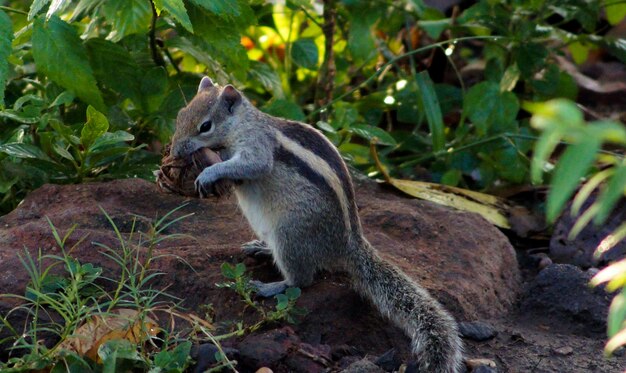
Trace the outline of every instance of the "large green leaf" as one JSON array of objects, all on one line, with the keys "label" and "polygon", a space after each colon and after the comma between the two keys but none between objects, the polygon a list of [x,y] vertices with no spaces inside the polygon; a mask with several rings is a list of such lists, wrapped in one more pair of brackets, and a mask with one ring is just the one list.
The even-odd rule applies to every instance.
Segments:
[{"label": "large green leaf", "polygon": [[566,203],[575,191],[581,180],[587,173],[594,161],[601,144],[601,138],[594,136],[589,136],[585,141],[569,146],[565,151],[560,159],[554,172],[552,186],[547,200],[546,213],[548,221],[553,222],[561,211]]},{"label": "large green leaf", "polygon": [[152,18],[152,11],[150,1],[144,0],[109,0],[104,3],[103,12],[108,21],[113,25],[113,29],[108,38],[115,42],[120,40],[124,37],[131,34],[147,32]]},{"label": "large green leaf", "polygon": [[415,78],[419,88],[419,96],[422,102],[422,107],[425,112],[431,135],[433,148],[434,151],[438,151],[443,150],[445,144],[444,129],[444,125],[440,106],[438,100],[437,94],[435,90],[434,85],[427,72],[423,71],[416,75]]},{"label": "large green leaf", "polygon": [[11,20],[5,12],[0,9],[0,108],[4,106],[4,93],[8,75],[8,71],[9,65],[8,58],[12,50],[11,45],[13,37],[12,26]]},{"label": "large green leaf", "polygon": [[262,110],[267,113],[274,116],[300,121],[304,121],[306,117],[299,106],[295,103],[291,101],[283,99],[276,99],[271,101],[268,105],[262,107]]},{"label": "large green leaf", "polygon": [[[79,37],[71,26],[56,16],[52,16],[47,22],[41,17],[35,20],[32,39],[33,56],[37,67],[41,73],[45,74],[52,80],[67,89],[74,92],[79,98],[101,110],[105,110],[104,103],[96,83],[92,69],[88,62],[86,50]],[[62,56],[62,64],[60,59]]]},{"label": "large green leaf", "polygon": [[300,39],[293,43],[291,51],[291,57],[296,64],[302,67],[309,69],[316,69],[318,61],[318,49],[313,39],[303,38],[305,39]]},{"label": "large green leaf", "polygon": [[193,32],[193,27],[190,20],[185,7],[183,0],[153,0],[155,7],[160,11],[165,10],[171,14],[174,18],[180,22],[182,26],[190,32]]},{"label": "large green leaf", "polygon": [[141,100],[140,87],[139,83],[141,79],[142,71],[129,52],[122,46],[100,38],[91,38],[86,43],[86,45],[91,65],[93,68],[95,76],[102,85],[119,93],[125,98],[130,98],[136,104],[140,104]]},{"label": "large green leaf", "polygon": [[611,25],[616,25],[626,17],[626,3],[612,2],[612,4],[605,7],[606,16],[608,21]]},{"label": "large green leaf", "polygon": [[477,128],[480,135],[484,135],[488,133],[497,133],[506,128],[511,123],[515,121],[519,108],[519,104],[516,96],[510,92],[500,92],[500,88],[499,83],[495,82],[485,81],[470,88],[466,95],[464,105],[464,110],[468,116]]},{"label": "large green leaf", "polygon": [[140,87],[141,91],[142,104],[144,109],[147,113],[151,113],[157,111],[165,98],[167,93],[167,88],[168,84],[167,73],[165,69],[161,67],[155,67],[148,70],[142,78]]},{"label": "large green leaf", "polygon": [[81,134],[81,143],[85,148],[89,148],[94,141],[106,133],[109,127],[108,119],[101,113],[95,109],[90,105],[87,110],[87,121],[83,127]]}]

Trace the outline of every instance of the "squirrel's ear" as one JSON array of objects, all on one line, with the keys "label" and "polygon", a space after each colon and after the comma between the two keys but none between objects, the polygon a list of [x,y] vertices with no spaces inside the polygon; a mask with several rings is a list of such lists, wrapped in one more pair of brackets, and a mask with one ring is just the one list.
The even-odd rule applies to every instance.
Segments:
[{"label": "squirrel's ear", "polygon": [[207,76],[204,76],[201,81],[198,87],[198,92],[200,92],[208,89],[215,86],[214,85],[213,81]]},{"label": "squirrel's ear", "polygon": [[232,85],[228,85],[223,89],[221,97],[228,111],[232,114],[237,105],[241,102],[242,97],[239,91],[232,86]]}]

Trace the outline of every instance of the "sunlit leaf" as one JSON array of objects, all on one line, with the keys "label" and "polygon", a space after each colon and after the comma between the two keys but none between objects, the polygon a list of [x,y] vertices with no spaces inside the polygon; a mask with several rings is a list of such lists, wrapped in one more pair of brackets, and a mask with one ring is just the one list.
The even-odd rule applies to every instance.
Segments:
[{"label": "sunlit leaf", "polygon": [[111,34],[107,38],[115,42],[119,41],[124,37],[131,34],[147,32],[152,16],[151,1],[139,0],[107,0],[102,7],[103,13],[107,19],[113,26]]},{"label": "sunlit leaf", "polygon": [[108,119],[101,113],[91,106],[89,106],[87,110],[87,121],[83,127],[81,134],[81,143],[85,148],[89,148],[94,141],[99,137],[106,133],[109,127]]},{"label": "sunlit leaf", "polygon": [[32,20],[50,1],[51,0],[34,0],[31,5],[30,8],[28,15],[28,20]]},{"label": "sunlit leaf", "polygon": [[600,224],[606,221],[610,213],[615,207],[619,199],[624,197],[626,190],[626,163],[616,168],[612,176],[598,198],[597,201],[599,208],[594,220],[595,224]]},{"label": "sunlit leaf", "polygon": [[155,7],[159,10],[165,10],[171,14],[174,18],[180,22],[182,26],[190,32],[193,32],[193,27],[190,20],[185,7],[183,0],[154,0]]},{"label": "sunlit leaf", "polygon": [[600,147],[601,142],[599,138],[591,137],[586,141],[572,145],[568,147],[560,158],[554,173],[552,187],[547,199],[546,214],[548,221],[553,222],[561,211],[580,183],[582,178],[586,175],[593,162]]},{"label": "sunlit leaf", "polygon": [[38,159],[43,160],[50,161],[50,159],[40,148],[30,144],[22,143],[8,143],[6,144],[0,145],[0,152],[4,153],[10,156],[27,159]]}]

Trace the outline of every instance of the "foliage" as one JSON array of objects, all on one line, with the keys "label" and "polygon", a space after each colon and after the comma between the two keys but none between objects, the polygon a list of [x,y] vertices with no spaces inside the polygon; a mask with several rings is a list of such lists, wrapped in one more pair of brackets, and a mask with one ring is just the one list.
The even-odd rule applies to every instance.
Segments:
[{"label": "foliage", "polygon": [[[212,325],[194,314],[183,312],[172,295],[152,287],[153,280],[162,274],[150,268],[158,257],[152,252],[158,243],[177,235],[162,235],[165,230],[188,216],[172,217],[182,206],[157,219],[145,232],[136,230],[137,219],[133,218],[128,236],[123,236],[111,217],[103,211],[118,239],[118,248],[98,243],[93,244],[102,249],[101,253],[118,266],[120,274],[114,278],[106,277],[101,268],[89,263],[82,263],[71,255],[83,240],[70,239],[75,231],[75,225],[63,235],[49,222],[60,255],[38,253],[34,258],[27,249],[20,257],[30,279],[25,295],[1,294],[0,298],[16,298],[21,304],[4,315],[0,315],[0,330],[9,332],[11,336],[4,339],[0,343],[11,342],[11,356],[7,362],[0,362],[2,372],[21,372],[45,369],[53,371],[105,372],[135,370],[172,373],[183,372],[190,364],[190,351],[193,343],[209,342],[215,344],[219,351],[215,368],[234,367],[234,363],[225,356],[219,344],[219,340],[244,334],[257,329],[265,323],[285,320],[295,323],[295,317],[304,313],[294,305],[300,294],[299,289],[291,288],[279,296],[274,310],[267,310],[252,299],[252,289],[248,284],[243,265],[232,266],[224,264],[224,275],[235,282],[227,282],[222,286],[241,289],[242,299],[261,313],[262,321],[245,328],[239,321],[237,331],[215,336]],[[163,331],[150,316],[164,312],[168,317],[182,319],[189,327]],[[15,313],[24,313],[28,316],[22,331],[9,322]],[[109,325],[110,331],[98,332],[102,325]],[[75,241],[70,248],[69,241]]]},{"label": "foliage", "polygon": [[[246,94],[267,113],[315,123],[356,167],[374,176],[377,172],[366,143],[373,138],[379,139],[381,160],[394,175],[412,177],[421,169],[426,168],[432,181],[484,190],[497,184],[529,182],[529,156],[536,138],[519,103],[525,100],[538,101],[559,97],[574,98],[577,90],[572,78],[555,64],[555,57],[567,50],[579,64],[595,49],[603,48],[623,62],[626,58],[626,42],[607,36],[600,15],[605,11],[612,25],[624,18],[624,4],[572,0],[565,3],[556,0],[495,2],[483,0],[450,17],[418,0],[373,1],[364,3],[347,0],[327,2],[327,15],[316,2],[296,0],[268,3],[257,0],[169,0],[25,1],[15,0],[0,8],[0,166],[0,210],[9,211],[26,193],[44,182],[71,183],[95,178],[148,177],[160,158],[156,155],[171,136],[177,111],[192,98],[201,74],[208,74],[221,83],[232,83],[246,90]],[[75,138],[83,123],[89,123],[88,105],[108,119],[111,143],[91,156]],[[483,64],[483,78],[470,87],[460,68]],[[332,56],[326,49],[325,37],[332,37]],[[329,15],[334,14],[334,29],[325,26]],[[15,153],[15,147],[29,150]]]},{"label": "foliage", "polygon": [[[573,238],[587,225],[592,221],[597,225],[604,223],[619,200],[626,195],[626,160],[622,152],[626,149],[626,130],[622,124],[610,121],[585,122],[581,111],[573,102],[565,100],[555,100],[540,104],[528,104],[528,110],[533,112],[532,125],[542,131],[541,135],[535,146],[532,171],[533,179],[539,182],[545,169],[555,168],[547,201],[546,215],[549,220],[554,221],[578,187],[582,177],[586,180],[576,193],[572,203],[571,212],[572,216],[579,216],[569,235]],[[608,334],[610,339],[605,348],[607,355],[626,343],[626,258],[610,265],[597,274],[592,280],[593,286],[608,282],[606,289],[611,292],[620,291],[612,301],[608,318]],[[622,222],[616,230],[603,239],[594,254],[599,257],[626,237],[626,222]],[[568,145],[554,165],[549,158],[561,141],[565,141]],[[581,211],[584,203],[596,191],[597,196],[585,211]],[[603,144],[610,145],[614,151],[601,150]],[[621,153],[613,152],[621,149]]]}]

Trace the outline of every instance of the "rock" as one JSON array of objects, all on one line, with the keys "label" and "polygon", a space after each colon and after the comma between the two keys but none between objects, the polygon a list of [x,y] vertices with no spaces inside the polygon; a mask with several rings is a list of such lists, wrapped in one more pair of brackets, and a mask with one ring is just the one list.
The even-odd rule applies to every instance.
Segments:
[{"label": "rock", "polygon": [[340,372],[343,373],[384,373],[384,371],[378,366],[372,362],[366,359],[362,359],[353,363],[345,369]]},{"label": "rock", "polygon": [[[256,315],[246,311],[239,297],[230,290],[216,288],[214,284],[224,281],[219,268],[223,262],[242,262],[245,258],[239,248],[241,244],[255,238],[238,210],[234,198],[201,200],[160,193],[154,184],[140,179],[130,179],[75,185],[46,185],[31,193],[16,210],[0,218],[0,293],[23,294],[29,278],[17,255],[25,248],[34,256],[40,247],[45,255],[60,253],[51,233],[46,217],[64,234],[76,223],[78,228],[68,237],[67,248],[77,245],[71,253],[83,263],[93,263],[102,268],[104,276],[115,277],[121,272],[115,263],[101,254],[102,248],[92,243],[97,242],[117,250],[119,246],[116,236],[100,207],[108,213],[124,237],[128,237],[132,226],[146,233],[157,218],[184,204],[172,217],[190,216],[167,227],[157,238],[163,238],[165,234],[181,234],[174,239],[160,241],[153,249],[153,255],[160,257],[151,263],[151,269],[165,273],[155,278],[151,284],[154,289],[168,287],[168,292],[184,300],[182,305],[191,310],[198,310],[201,305],[213,304],[215,320],[257,322]],[[359,181],[356,190],[357,201],[366,236],[386,260],[392,262],[430,291],[457,319],[484,319],[504,315],[516,299],[520,279],[514,250],[501,232],[476,214],[462,212],[399,195],[372,182]],[[312,344],[349,345],[369,354],[380,355],[394,346],[403,358],[408,356],[409,344],[402,331],[394,327],[365,300],[348,287],[349,280],[345,275],[320,273],[312,286],[304,290],[298,304],[310,311],[293,330],[302,340]],[[256,280],[273,281],[282,278],[271,263],[247,259]],[[268,358],[275,360],[283,352],[268,351]],[[8,307],[18,305],[17,299],[7,299]],[[149,249],[139,246],[138,251],[144,256]],[[275,300],[266,300],[273,308]],[[0,331],[0,341],[7,335]],[[0,359],[4,350],[0,345]]]},{"label": "rock", "polygon": [[299,339],[290,327],[284,327],[283,328],[274,330],[264,333],[251,335],[245,338],[238,346],[240,359],[245,366],[253,367],[257,368],[265,366],[274,366],[278,362],[287,356],[294,347],[299,345]]},{"label": "rock", "polygon": [[381,367],[385,371],[397,371],[400,366],[402,362],[397,355],[396,349],[390,349],[382,355],[377,358],[374,362],[377,366]]},{"label": "rock", "polygon": [[459,331],[460,335],[464,338],[476,341],[483,341],[491,339],[496,336],[497,332],[492,326],[486,323],[478,321],[472,322],[458,322]]},{"label": "rock", "polygon": [[259,369],[254,373],[272,373],[274,372],[270,369],[266,367],[263,367]]},{"label": "rock", "polygon": [[592,276],[588,273],[573,265],[567,264],[552,264],[540,272],[530,284],[521,303],[521,312],[544,312],[556,317],[565,317],[574,322],[583,323],[596,331],[601,331],[605,328],[608,307],[612,298],[601,288],[589,288],[589,281]]},{"label": "rock", "polygon": [[[604,253],[599,259],[594,257],[594,253],[596,248],[604,238],[615,230],[622,222],[626,221],[626,200],[622,199],[617,205],[606,222],[599,226],[596,226],[592,223],[586,226],[578,235],[574,240],[569,240],[568,235],[579,216],[572,217],[570,213],[570,207],[568,207],[558,220],[555,226],[553,234],[550,241],[550,257],[557,263],[563,263],[572,264],[584,268],[588,268],[594,266],[603,266],[610,262],[616,261],[626,256],[626,240],[622,240],[611,249]],[[595,200],[594,195],[583,204],[581,211],[585,211]]]},{"label": "rock", "polygon": [[562,346],[564,347],[560,347],[553,350],[554,352],[555,353],[559,355],[566,356],[571,355],[573,352],[573,348],[569,346]]},{"label": "rock", "polygon": [[[211,365],[217,362],[215,358],[215,354],[219,351],[217,347],[210,343],[207,343],[199,345],[194,345],[191,350],[190,353],[191,358],[196,362],[193,368],[193,373],[199,373],[204,372],[211,367]],[[227,357],[232,360],[235,359],[238,354],[237,350],[230,348],[222,348]]]}]

